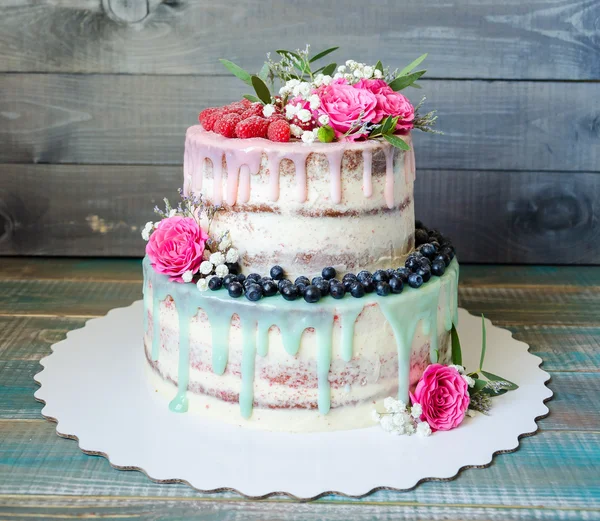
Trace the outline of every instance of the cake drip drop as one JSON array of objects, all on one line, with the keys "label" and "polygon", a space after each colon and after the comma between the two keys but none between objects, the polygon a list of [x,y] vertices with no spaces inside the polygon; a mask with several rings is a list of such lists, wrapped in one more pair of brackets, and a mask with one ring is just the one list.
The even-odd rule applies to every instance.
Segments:
[{"label": "cake drip drop", "polygon": [[[394,179],[395,175],[394,160],[397,151],[391,145],[377,141],[326,143],[316,143],[309,145],[302,143],[276,143],[257,138],[245,139],[230,139],[211,132],[204,131],[200,126],[188,129],[184,159],[184,193],[188,195],[192,192],[198,193],[202,188],[206,161],[210,161],[212,165],[213,188],[211,196],[213,204],[220,204],[224,201],[229,205],[248,202],[251,197],[252,174],[259,174],[264,152],[269,173],[269,199],[274,202],[280,199],[280,162],[285,159],[292,161],[295,169],[296,201],[302,203],[306,202],[308,197],[307,160],[311,153],[324,155],[329,164],[330,182],[330,199],[335,204],[342,204],[343,196],[342,163],[345,151],[357,150],[362,152],[363,164],[363,193],[366,198],[373,196],[372,167],[373,150],[383,149],[386,159],[385,201],[389,208],[394,208]],[[414,176],[414,155],[412,149],[404,154],[404,167],[406,176]],[[223,160],[225,160],[227,180],[225,190],[223,176]],[[410,135],[404,138],[410,144]]]},{"label": "cake drip drop", "polygon": [[[448,332],[457,319],[457,302],[458,264],[454,259],[443,277],[433,279],[417,291],[408,287],[402,294],[383,297],[372,295],[357,300],[348,296],[341,300],[327,298],[317,304],[309,304],[303,301],[286,301],[279,296],[267,298],[257,303],[230,298],[226,291],[199,292],[194,284],[180,284],[170,281],[168,277],[154,272],[148,258],[144,260],[145,336],[152,335],[151,359],[155,362],[159,360],[161,343],[160,307],[162,302],[171,296],[177,310],[179,326],[179,342],[177,392],[170,404],[170,409],[175,412],[186,412],[188,405],[187,395],[190,367],[190,323],[200,309],[206,313],[212,332],[212,369],[215,374],[222,375],[226,371],[229,352],[229,332],[233,315],[239,316],[242,335],[241,381],[239,396],[240,414],[245,418],[251,417],[254,400],[254,380],[256,356],[268,356],[268,332],[273,325],[279,328],[286,353],[291,357],[298,355],[303,334],[306,329],[314,328],[317,344],[318,409],[320,414],[327,415],[331,406],[331,392],[329,376],[333,353],[333,331],[335,316],[339,317],[341,330],[340,351],[343,361],[352,361],[354,346],[354,324],[365,307],[374,304],[378,305],[393,331],[397,346],[398,358],[398,398],[408,402],[411,347],[415,333],[420,324],[424,334],[429,337],[430,359],[437,359],[438,345],[438,308],[442,311],[443,327]],[[152,328],[146,317],[152,308]]]}]

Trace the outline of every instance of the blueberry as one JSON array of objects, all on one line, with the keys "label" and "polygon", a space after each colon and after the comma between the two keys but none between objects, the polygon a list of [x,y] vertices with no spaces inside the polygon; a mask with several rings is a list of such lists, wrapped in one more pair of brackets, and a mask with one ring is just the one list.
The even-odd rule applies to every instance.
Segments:
[{"label": "blueberry", "polygon": [[330,293],[332,297],[336,299],[340,299],[344,297],[346,292],[346,290],[343,284],[341,283],[336,283],[338,284],[334,284],[330,285]]},{"label": "blueberry", "polygon": [[230,297],[237,298],[241,297],[244,291],[242,286],[240,282],[235,281],[231,283],[230,283],[228,287],[228,292]]},{"label": "blueberry", "polygon": [[430,259],[426,257],[423,258],[419,260],[419,264],[421,268],[431,268],[431,264],[432,264]]},{"label": "blueberry", "polygon": [[338,284],[342,285],[342,283],[339,279],[333,278],[334,279],[329,279],[328,282],[330,287],[334,285]]},{"label": "blueberry", "polygon": [[306,302],[311,303],[315,303],[319,301],[321,297],[321,293],[318,287],[314,285],[308,285],[305,290],[303,296]]},{"label": "blueberry", "polygon": [[226,263],[226,265],[228,268],[229,273],[235,275],[239,274],[240,270],[239,264],[237,262],[235,263]]},{"label": "blueberry", "polygon": [[245,281],[246,277],[244,274],[240,273],[236,275],[236,278],[237,282],[242,283]]},{"label": "blueberry", "polygon": [[362,285],[366,293],[370,293],[374,291],[376,286],[376,282],[371,278],[363,281],[364,282],[360,282]]},{"label": "blueberry", "polygon": [[304,276],[300,276],[296,278],[294,283],[297,285],[301,283],[308,285],[310,284],[310,280],[306,277]]},{"label": "blueberry", "polygon": [[325,267],[322,271],[322,276],[325,280],[329,280],[336,277],[336,272],[335,268],[331,267]]},{"label": "blueberry", "polygon": [[413,272],[417,270],[420,266],[419,262],[419,258],[416,257],[414,253],[410,255],[406,259],[405,263],[405,267],[409,269],[409,270]]},{"label": "blueberry", "polygon": [[312,278],[311,283],[312,285],[316,285],[320,282],[324,280],[324,278],[320,276],[317,276]]},{"label": "blueberry", "polygon": [[387,282],[389,279],[389,277],[386,270],[377,270],[373,275],[373,279],[375,283],[382,282]]},{"label": "blueberry", "polygon": [[365,290],[363,286],[360,282],[356,281],[352,285],[350,289],[350,292],[352,296],[356,298],[360,298],[364,296],[365,294]]},{"label": "blueberry", "polygon": [[443,254],[440,254],[436,256],[433,261],[434,262],[440,261],[444,263],[445,267],[446,267],[450,264],[451,260],[450,259],[447,255]]},{"label": "blueberry", "polygon": [[283,279],[281,279],[277,282],[279,291],[281,292],[284,286],[292,284],[292,283],[289,279],[285,278]]},{"label": "blueberry", "polygon": [[439,242],[443,240],[443,237],[441,233],[437,230],[430,230],[428,234],[429,234],[430,239],[429,242],[435,241]]},{"label": "blueberry", "polygon": [[426,230],[420,228],[415,230],[415,245],[419,246],[420,245],[427,243],[429,239],[429,236]]},{"label": "blueberry", "polygon": [[416,229],[420,229],[425,228],[421,220],[415,220],[415,227]]},{"label": "blueberry", "polygon": [[386,296],[390,294],[391,289],[389,283],[385,281],[379,281],[376,286],[376,289],[377,295],[382,296]]},{"label": "blueberry", "polygon": [[363,280],[372,280],[372,275],[369,271],[365,270],[363,270],[359,272],[356,277],[359,280],[357,281],[363,282]]},{"label": "blueberry", "polygon": [[422,286],[423,282],[423,278],[419,274],[415,273],[411,273],[409,276],[408,281],[409,286],[413,288],[418,288]]},{"label": "blueberry", "polygon": [[415,272],[422,277],[424,283],[428,282],[431,278],[431,270],[429,267],[425,268],[421,267]]},{"label": "blueberry", "polygon": [[251,284],[247,287],[246,292],[246,298],[251,301],[255,302],[261,299],[263,295],[262,287],[260,285],[256,284]]},{"label": "blueberry", "polygon": [[430,243],[426,243],[421,246],[419,250],[425,257],[429,259],[433,259],[437,253],[436,247],[432,244]]},{"label": "blueberry", "polygon": [[389,282],[389,286],[392,293],[397,294],[401,293],[403,290],[404,285],[403,280],[397,277],[392,277]]},{"label": "blueberry", "polygon": [[342,280],[343,284],[346,280],[350,280],[355,281],[357,280],[357,276],[355,274],[351,273],[347,273],[343,276]]},{"label": "blueberry", "polygon": [[431,271],[433,275],[440,277],[444,274],[446,266],[443,260],[437,260],[432,263]]},{"label": "blueberry", "polygon": [[396,276],[396,271],[393,269],[387,269],[386,272],[388,276],[388,280]]},{"label": "blueberry", "polygon": [[288,301],[292,301],[297,299],[298,298],[300,294],[296,285],[291,283],[286,285],[281,289],[281,293],[284,299]]},{"label": "blueberry", "polygon": [[401,279],[403,283],[406,283],[411,272],[408,268],[404,267],[403,267],[396,269],[396,276]]},{"label": "blueberry", "polygon": [[253,280],[256,282],[260,281],[261,277],[261,275],[257,273],[252,273],[247,276],[247,279],[252,280]]},{"label": "blueberry", "polygon": [[236,275],[230,273],[224,277],[222,282],[224,287],[228,287],[231,283],[237,280]]},{"label": "blueberry", "polygon": [[268,297],[276,295],[278,291],[278,287],[276,282],[272,280],[268,279],[270,280],[262,280],[261,283],[264,296]]},{"label": "blueberry", "polygon": [[300,282],[295,284],[300,295],[304,295],[304,293],[306,289],[306,288],[310,285],[303,282]]},{"label": "blueberry", "polygon": [[441,250],[441,254],[447,255],[450,260],[451,260],[454,258],[455,254],[454,248],[452,247],[446,247]]},{"label": "blueberry", "polygon": [[284,271],[282,267],[278,265],[274,265],[270,270],[270,275],[273,280],[279,280],[283,279],[284,275]]},{"label": "blueberry", "polygon": [[214,276],[213,278],[212,276],[208,282],[208,288],[213,291],[215,291],[221,288],[223,284],[223,279],[219,277]]},{"label": "blueberry", "polygon": [[316,284],[313,280],[313,285],[317,287],[319,290],[321,294],[321,296],[325,296],[329,294],[330,287],[329,285],[329,281],[323,279],[319,277],[321,280],[317,281]]}]

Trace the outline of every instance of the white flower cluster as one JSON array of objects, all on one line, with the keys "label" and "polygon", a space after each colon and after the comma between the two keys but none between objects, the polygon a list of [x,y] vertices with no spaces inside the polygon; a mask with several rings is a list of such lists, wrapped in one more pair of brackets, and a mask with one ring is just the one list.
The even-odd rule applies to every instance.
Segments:
[{"label": "white flower cluster", "polygon": [[475,385],[475,380],[471,377],[466,374],[466,371],[464,367],[460,365],[449,365],[448,367],[452,368],[457,370],[463,379],[467,383],[468,387],[474,387]]},{"label": "white flower cluster", "polygon": [[318,128],[316,128],[312,130],[303,131],[301,135],[301,138],[304,143],[311,144],[318,138]]},{"label": "white flower cluster", "polygon": [[148,241],[150,236],[151,232],[157,227],[158,223],[153,223],[152,221],[148,221],[142,230],[141,234],[142,238],[146,241]]},{"label": "white flower cluster", "polygon": [[352,60],[348,60],[345,65],[341,65],[337,68],[337,72],[334,76],[334,79],[344,78],[350,83],[355,83],[362,79],[373,79],[371,78],[380,79],[384,77],[382,71],[372,66]]},{"label": "white flower cluster", "polygon": [[313,90],[323,85],[329,85],[333,79],[330,75],[317,74],[311,82],[294,79],[289,80],[280,88],[279,93],[282,96],[288,96],[299,97],[308,100]]},{"label": "white flower cluster", "polygon": [[416,403],[409,408],[403,401],[388,397],[383,400],[383,405],[386,411],[383,414],[373,409],[373,420],[378,423],[385,431],[399,435],[412,435],[416,433],[421,436],[427,436],[431,435],[431,429],[429,425],[426,421],[421,421],[422,409],[420,404]]},{"label": "white flower cluster", "polygon": [[240,256],[238,250],[232,246],[232,242],[228,232],[221,237],[218,243],[216,252],[212,252],[206,247],[203,256],[203,261],[200,265],[199,271],[201,275],[201,279],[197,282],[197,286],[200,291],[206,291],[208,288],[208,283],[210,279],[216,276],[222,278],[229,274],[229,269],[226,264],[238,262]]}]

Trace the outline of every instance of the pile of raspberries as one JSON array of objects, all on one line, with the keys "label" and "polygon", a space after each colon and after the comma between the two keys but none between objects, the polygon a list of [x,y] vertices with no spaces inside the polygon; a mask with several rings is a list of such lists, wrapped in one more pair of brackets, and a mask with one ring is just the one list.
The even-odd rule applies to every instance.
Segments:
[{"label": "pile of raspberries", "polygon": [[206,131],[213,131],[228,138],[239,138],[243,139],[254,138],[266,138],[275,142],[290,142],[290,125],[281,112],[277,111],[267,118],[263,113],[263,104],[259,102],[252,102],[245,99],[224,106],[208,108],[199,113],[199,122]]}]

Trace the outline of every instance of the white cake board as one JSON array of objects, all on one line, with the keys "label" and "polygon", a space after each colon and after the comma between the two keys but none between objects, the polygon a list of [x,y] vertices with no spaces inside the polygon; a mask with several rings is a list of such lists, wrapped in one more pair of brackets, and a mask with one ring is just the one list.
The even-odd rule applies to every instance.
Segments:
[{"label": "white cake board", "polygon": [[[376,427],[356,430],[303,434],[277,433],[242,428],[188,414],[169,412],[167,399],[153,392],[147,382],[142,344],[142,301],[128,307],[111,310],[105,317],[89,320],[82,329],[69,332],[66,339],[52,346],[53,353],[40,361],[44,369],[34,377],[41,386],[34,396],[45,404],[41,414],[57,423],[57,434],[77,440],[84,453],[105,456],[116,469],[139,469],[155,481],[184,482],[203,492],[229,490],[254,498],[283,493],[306,500],[330,493],[359,497],[379,488],[408,489],[424,480],[453,478],[463,467],[488,465],[495,453],[516,450],[521,436],[537,431],[536,419],[549,413],[545,403],[553,394],[545,385],[550,376],[540,369],[541,359],[529,353],[527,344],[513,339],[510,332],[487,323],[488,344],[485,368],[518,384],[520,389],[493,399],[492,415],[467,418],[459,428],[448,432],[438,432],[427,438],[391,435]],[[481,342],[481,319],[459,309],[459,331],[463,348],[463,361],[468,369],[477,368]]]}]

